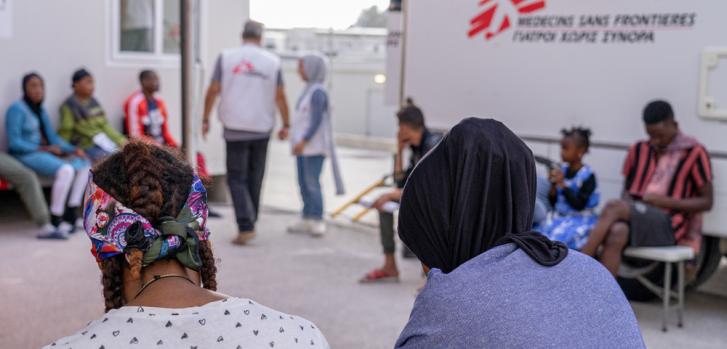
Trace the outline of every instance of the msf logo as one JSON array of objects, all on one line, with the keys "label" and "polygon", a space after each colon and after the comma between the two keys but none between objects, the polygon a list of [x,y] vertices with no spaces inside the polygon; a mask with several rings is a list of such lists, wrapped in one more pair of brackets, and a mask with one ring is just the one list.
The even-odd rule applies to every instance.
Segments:
[{"label": "msf logo", "polygon": [[489,40],[511,27],[514,20],[515,22],[520,14],[529,14],[541,10],[545,8],[545,0],[480,0],[479,5],[484,8],[479,14],[470,21],[471,28],[468,33],[468,37],[472,38],[483,33],[486,40]]}]

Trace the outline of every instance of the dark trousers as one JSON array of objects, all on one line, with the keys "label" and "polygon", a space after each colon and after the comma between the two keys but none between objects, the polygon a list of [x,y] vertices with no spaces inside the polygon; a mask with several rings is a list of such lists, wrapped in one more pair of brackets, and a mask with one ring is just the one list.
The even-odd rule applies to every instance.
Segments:
[{"label": "dark trousers", "polygon": [[269,138],[259,140],[245,141],[226,141],[226,147],[227,153],[226,157],[227,175],[227,180],[233,202],[239,232],[254,231],[258,214],[260,201],[260,197],[265,170]]},{"label": "dark trousers", "polygon": [[383,249],[384,254],[395,254],[395,239],[394,222],[394,218],[393,214],[386,212],[379,212],[379,224],[381,241]]}]

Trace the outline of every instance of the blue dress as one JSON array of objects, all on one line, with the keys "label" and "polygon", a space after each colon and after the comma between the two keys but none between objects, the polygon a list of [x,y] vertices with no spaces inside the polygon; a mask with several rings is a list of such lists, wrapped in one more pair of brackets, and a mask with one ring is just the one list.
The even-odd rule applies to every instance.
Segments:
[{"label": "blue dress", "polygon": [[[565,190],[558,188],[553,212],[550,213],[546,221],[540,231],[545,235],[552,240],[564,242],[570,249],[580,250],[585,244],[588,238],[590,231],[595,224],[598,217],[595,210],[599,203],[600,195],[596,186],[593,191],[585,201],[585,207],[578,209],[574,208],[569,202],[566,196]],[[572,178],[564,178],[565,185],[571,193],[577,193],[583,185],[590,177],[596,175],[588,165],[584,165]],[[568,164],[562,166],[562,170],[564,174],[568,174]]]},{"label": "blue dress", "polygon": [[[90,166],[88,160],[74,156],[60,157],[44,151],[40,151],[42,137],[40,121],[24,101],[20,100],[12,104],[6,112],[6,128],[9,153],[24,165],[40,175],[46,177],[53,177],[60,167],[69,163],[76,171]],[[47,113],[43,107],[40,117],[43,121],[44,128],[48,144],[59,146],[62,152],[69,154],[75,151],[76,147],[65,142],[55,131],[51,126]]]}]

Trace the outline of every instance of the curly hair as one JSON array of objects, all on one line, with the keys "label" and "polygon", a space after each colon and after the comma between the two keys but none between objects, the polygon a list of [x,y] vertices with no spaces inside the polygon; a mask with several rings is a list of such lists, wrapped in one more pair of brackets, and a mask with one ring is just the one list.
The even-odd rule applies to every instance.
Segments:
[{"label": "curly hair", "polygon": [[584,147],[585,151],[588,152],[590,145],[590,139],[592,132],[590,129],[582,127],[572,127],[569,129],[562,129],[561,133],[563,137],[572,137],[576,142],[578,146]]},{"label": "curly hair", "polygon": [[[153,225],[160,223],[160,218],[168,216],[175,218],[185,203],[194,177],[193,169],[182,159],[180,154],[142,141],[135,141],[128,144],[119,152],[109,157],[93,169],[93,181],[101,188],[123,204],[146,218]],[[140,278],[143,253],[140,249],[130,248],[124,253],[101,262],[102,280],[106,311],[124,306],[125,302],[122,292],[123,285],[122,274],[123,268],[128,268],[134,278]],[[215,261],[209,241],[200,241],[199,249],[202,265],[200,271],[203,287],[210,290],[217,290]]]}]

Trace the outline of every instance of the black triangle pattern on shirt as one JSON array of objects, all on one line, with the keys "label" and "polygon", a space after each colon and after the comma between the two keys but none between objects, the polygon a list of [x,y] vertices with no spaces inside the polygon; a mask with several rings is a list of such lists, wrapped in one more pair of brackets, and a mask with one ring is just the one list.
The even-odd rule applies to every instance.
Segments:
[{"label": "black triangle pattern on shirt", "polygon": [[[299,324],[300,331],[304,331],[306,326],[310,326],[310,328],[315,330],[317,328],[312,324],[307,324]],[[130,345],[140,344],[139,338],[133,337],[129,342]],[[197,320],[200,326],[206,326],[206,318],[201,318]],[[115,337],[117,337],[122,333],[118,328],[110,333]],[[216,340],[217,344],[224,342],[224,338],[221,334]],[[165,344],[163,339],[159,339],[156,343],[157,346],[162,346]],[[166,329],[173,326],[172,322],[168,320],[165,324]],[[260,319],[262,321],[268,319],[268,315],[262,313]],[[280,326],[278,332],[281,334],[286,332],[284,326]],[[270,341],[268,344],[270,348],[274,348],[276,343],[275,341]],[[259,336],[260,330],[255,328],[252,333],[256,336]],[[189,335],[185,332],[181,336],[182,340],[188,339]],[[243,327],[242,322],[236,322],[235,328],[239,328]],[[295,344],[301,343],[299,337],[293,337]],[[134,323],[134,319],[130,317],[125,322],[130,324]],[[228,308],[224,310],[224,315],[232,315]],[[98,336],[95,332],[88,338],[94,339]],[[310,346],[315,346],[315,342],[314,339],[310,339]],[[146,312],[143,308],[139,307],[136,312]],[[250,314],[250,310],[243,310],[246,316]],[[85,336],[90,331],[84,330],[81,335]],[[279,315],[279,320],[286,320],[283,315]],[[110,318],[104,318],[101,322],[103,323],[107,322]],[[194,349],[199,348],[196,346],[190,346],[189,349]],[[105,349],[105,345],[101,345],[98,349]],[[242,349],[242,345],[237,345],[236,349]],[[289,316],[290,320],[294,320],[294,316]],[[172,315],[181,315],[178,313],[172,313]],[[50,345],[53,346],[57,346],[55,342]],[[148,316],[153,316],[154,314],[149,313]]]}]

